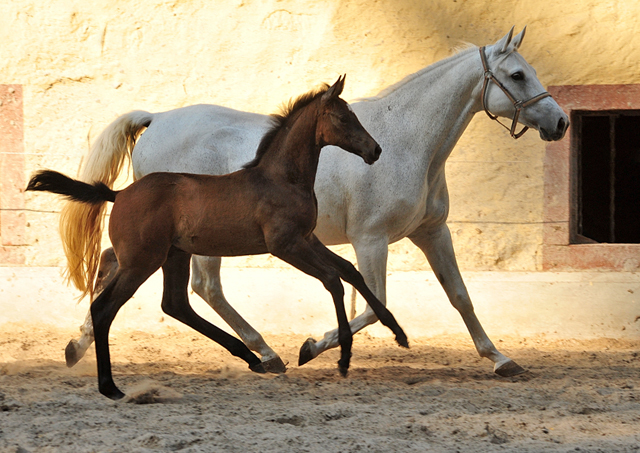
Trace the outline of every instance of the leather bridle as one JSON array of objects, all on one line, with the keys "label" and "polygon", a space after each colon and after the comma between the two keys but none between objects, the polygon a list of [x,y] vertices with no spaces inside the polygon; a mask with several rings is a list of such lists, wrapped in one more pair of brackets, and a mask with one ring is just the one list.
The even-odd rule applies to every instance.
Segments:
[{"label": "leather bridle", "polygon": [[[549,93],[545,91],[525,101],[517,100],[499,80],[495,76],[488,66],[484,46],[479,49],[484,72],[484,79],[481,97],[482,105],[484,110],[489,117],[497,122],[510,131],[510,135],[515,139],[519,138],[529,129],[528,126],[523,126],[523,129],[518,133],[516,133],[517,122],[522,109],[533,104],[538,101],[547,97],[552,97]],[[515,110],[510,128],[499,120],[497,115],[491,114],[486,105],[486,94],[490,81],[496,84],[505,94],[513,104]]]}]

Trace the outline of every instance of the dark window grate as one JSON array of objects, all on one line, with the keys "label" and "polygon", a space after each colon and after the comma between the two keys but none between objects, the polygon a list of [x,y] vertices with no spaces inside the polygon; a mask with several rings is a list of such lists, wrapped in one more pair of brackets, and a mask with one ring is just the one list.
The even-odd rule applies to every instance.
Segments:
[{"label": "dark window grate", "polygon": [[577,158],[578,206],[576,223],[577,231],[576,242],[629,243],[640,243],[640,111],[599,111],[597,112],[574,112],[573,123],[578,129],[578,154]]}]

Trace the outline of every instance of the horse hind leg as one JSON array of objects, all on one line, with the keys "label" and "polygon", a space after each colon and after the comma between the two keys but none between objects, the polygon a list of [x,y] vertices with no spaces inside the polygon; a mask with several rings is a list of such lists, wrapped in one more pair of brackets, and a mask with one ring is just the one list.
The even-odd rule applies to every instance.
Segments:
[{"label": "horse hind leg", "polygon": [[[79,340],[71,339],[65,349],[65,358],[67,367],[71,368],[81,360],[94,340],[93,326],[92,322],[91,311],[88,310],[85,320],[80,328],[81,334]],[[92,301],[103,292],[106,287],[113,279],[118,268],[118,262],[114,250],[110,247],[102,252],[100,259],[99,269],[94,287]]]},{"label": "horse hind leg", "polygon": [[193,290],[208,303],[227,324],[234,330],[249,349],[261,355],[262,364],[267,372],[276,373],[286,373],[286,365],[279,356],[265,341],[261,334],[254,329],[227,301],[223,293],[220,277],[221,258],[217,257],[194,256],[191,261],[193,273],[191,283]]},{"label": "horse hind leg", "polygon": [[233,355],[246,361],[253,372],[265,373],[264,366],[258,357],[253,354],[244,343],[203,319],[193,310],[189,303],[187,290],[189,279],[189,263],[192,256],[173,247],[169,253],[169,257],[163,266],[164,282],[164,288],[162,300],[162,308],[164,312],[187,325],[221,345]]}]

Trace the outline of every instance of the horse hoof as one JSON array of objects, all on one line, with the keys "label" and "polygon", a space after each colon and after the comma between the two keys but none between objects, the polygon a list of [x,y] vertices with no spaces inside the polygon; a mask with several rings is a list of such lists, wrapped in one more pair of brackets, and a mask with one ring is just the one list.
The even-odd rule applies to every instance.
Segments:
[{"label": "horse hoof", "polygon": [[120,400],[125,397],[125,394],[118,389],[114,384],[113,386],[109,386],[109,388],[107,389],[100,389],[100,393],[110,399],[116,401]]},{"label": "horse hoof", "polygon": [[287,370],[286,365],[279,356],[277,356],[269,360],[263,361],[262,364],[267,373],[272,373],[277,374],[286,373]]},{"label": "horse hoof", "polygon": [[264,374],[267,372],[264,367],[262,362],[259,363],[254,365],[250,365],[249,367],[251,371],[262,374]]},{"label": "horse hoof", "polygon": [[518,375],[526,372],[526,370],[511,360],[495,368],[494,371],[497,374],[502,377],[510,377]]},{"label": "horse hoof", "polygon": [[77,341],[72,339],[68,344],[65,349],[65,358],[67,367],[71,368],[80,361],[84,354],[80,354],[80,347]]},{"label": "horse hoof", "polygon": [[402,336],[396,336],[396,341],[399,345],[400,346],[409,349],[409,346],[408,339],[404,333],[403,331]]},{"label": "horse hoof", "polygon": [[347,367],[341,366],[339,364],[339,371],[342,377],[346,377],[348,373],[348,365]]},{"label": "horse hoof", "polygon": [[298,366],[301,366],[313,359],[315,356],[313,353],[313,348],[316,342],[313,338],[308,338],[302,346],[299,353],[299,357]]}]

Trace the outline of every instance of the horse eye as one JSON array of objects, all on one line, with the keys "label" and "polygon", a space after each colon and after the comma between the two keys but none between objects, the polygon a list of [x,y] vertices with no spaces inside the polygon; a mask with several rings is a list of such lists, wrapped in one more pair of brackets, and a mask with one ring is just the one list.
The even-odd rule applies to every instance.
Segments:
[{"label": "horse eye", "polygon": [[524,75],[523,72],[519,71],[517,71],[511,75],[511,78],[516,81],[520,81],[524,79]]},{"label": "horse eye", "polygon": [[341,123],[345,123],[347,122],[347,118],[346,115],[338,114],[333,114],[333,118],[334,117]]}]

